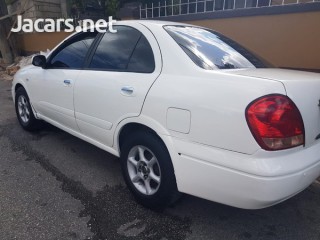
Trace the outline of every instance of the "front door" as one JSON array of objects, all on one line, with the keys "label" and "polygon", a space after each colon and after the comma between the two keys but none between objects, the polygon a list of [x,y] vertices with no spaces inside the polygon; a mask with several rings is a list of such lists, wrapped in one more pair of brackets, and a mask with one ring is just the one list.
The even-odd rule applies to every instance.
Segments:
[{"label": "front door", "polygon": [[47,120],[52,121],[66,127],[77,131],[79,130],[76,123],[74,113],[74,106],[73,97],[75,81],[81,70],[85,61],[85,58],[90,46],[95,39],[96,33],[81,33],[69,39],[55,50],[48,58],[47,65],[44,69],[40,68],[32,79],[29,79],[31,90],[35,92],[36,94],[31,93],[33,105],[37,112]]}]

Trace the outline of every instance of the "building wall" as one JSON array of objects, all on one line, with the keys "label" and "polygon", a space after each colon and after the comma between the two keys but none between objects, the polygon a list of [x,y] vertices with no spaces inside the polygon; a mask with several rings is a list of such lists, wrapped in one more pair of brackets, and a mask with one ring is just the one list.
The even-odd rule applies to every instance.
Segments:
[{"label": "building wall", "polygon": [[61,5],[61,1],[59,0],[43,0],[39,1],[33,0],[35,7],[35,12],[36,18],[54,18],[52,19],[60,18],[66,15],[62,12]]},{"label": "building wall", "polygon": [[[66,0],[27,0],[23,1],[17,1],[12,4],[8,6],[8,13],[12,13],[16,11],[20,11],[21,8],[25,7],[24,9],[26,10],[24,14],[23,13],[23,18],[33,19],[34,20],[38,18],[53,18],[55,19],[68,16],[67,15],[66,4]],[[25,1],[29,1],[26,3],[25,5]]]},{"label": "building wall", "polygon": [[51,50],[52,49],[65,38],[70,35],[70,33],[64,32],[56,32],[52,33],[31,33],[19,34],[18,37],[18,41],[21,48],[23,54],[26,55],[33,53],[42,51],[46,51],[47,49]]}]

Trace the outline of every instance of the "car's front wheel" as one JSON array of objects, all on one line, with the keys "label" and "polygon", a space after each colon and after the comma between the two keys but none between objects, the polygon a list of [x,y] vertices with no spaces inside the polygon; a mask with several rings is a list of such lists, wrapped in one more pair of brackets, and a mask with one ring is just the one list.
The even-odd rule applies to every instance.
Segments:
[{"label": "car's front wheel", "polygon": [[31,106],[28,95],[27,94],[24,88],[21,87],[17,89],[15,96],[15,106],[17,117],[21,126],[26,130],[31,131],[35,130],[39,128],[41,124],[41,121],[37,120],[34,115]]},{"label": "car's front wheel", "polygon": [[141,132],[133,133],[128,139],[127,138],[121,148],[121,161],[123,174],[127,185],[139,203],[149,208],[157,209],[158,208],[162,208],[173,203],[179,195],[177,189],[174,171],[170,156],[166,147],[162,141],[158,137],[151,133]]}]

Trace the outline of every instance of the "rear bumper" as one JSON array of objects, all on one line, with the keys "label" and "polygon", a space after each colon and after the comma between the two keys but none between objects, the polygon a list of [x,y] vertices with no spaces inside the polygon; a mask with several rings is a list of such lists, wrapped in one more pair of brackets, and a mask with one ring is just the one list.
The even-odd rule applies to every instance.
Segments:
[{"label": "rear bumper", "polygon": [[[270,159],[261,158],[261,154],[249,155],[242,154],[206,147],[202,145],[184,142],[176,139],[173,142],[177,151],[176,156],[173,161],[179,191],[213,201],[236,207],[248,209],[258,209],[267,207],[276,204],[285,200],[300,192],[309,186],[316,178],[320,176],[320,146],[319,144],[307,149],[297,149],[292,152],[287,151],[287,154],[281,153],[278,157],[273,153]],[[291,163],[298,161],[305,162],[305,165],[299,165],[299,170],[288,172]],[[223,166],[220,158],[229,159],[229,166]],[[277,159],[280,162],[282,170],[276,170],[278,166],[274,165]],[[312,161],[306,161],[302,156],[313,158]],[[260,169],[260,176],[256,171],[252,173],[252,169]],[[201,158],[195,156],[202,149]],[[211,156],[203,157],[203,156],[211,152]],[[285,163],[288,163],[288,169],[285,169]],[[232,167],[230,164],[233,160],[235,164]],[[248,171],[242,167],[247,166]],[[255,165],[250,168],[249,164]]]}]

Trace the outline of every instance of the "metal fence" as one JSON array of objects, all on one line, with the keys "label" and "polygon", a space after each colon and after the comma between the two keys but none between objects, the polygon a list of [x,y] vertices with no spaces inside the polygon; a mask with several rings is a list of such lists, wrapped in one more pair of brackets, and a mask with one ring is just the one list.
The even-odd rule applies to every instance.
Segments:
[{"label": "metal fence", "polygon": [[140,19],[145,19],[152,18],[173,16],[182,15],[196,14],[219,11],[227,11],[239,9],[257,8],[264,7],[271,7],[285,5],[300,4],[311,3],[316,2],[320,0],[164,0],[166,1],[153,2],[150,4],[140,5]]}]

